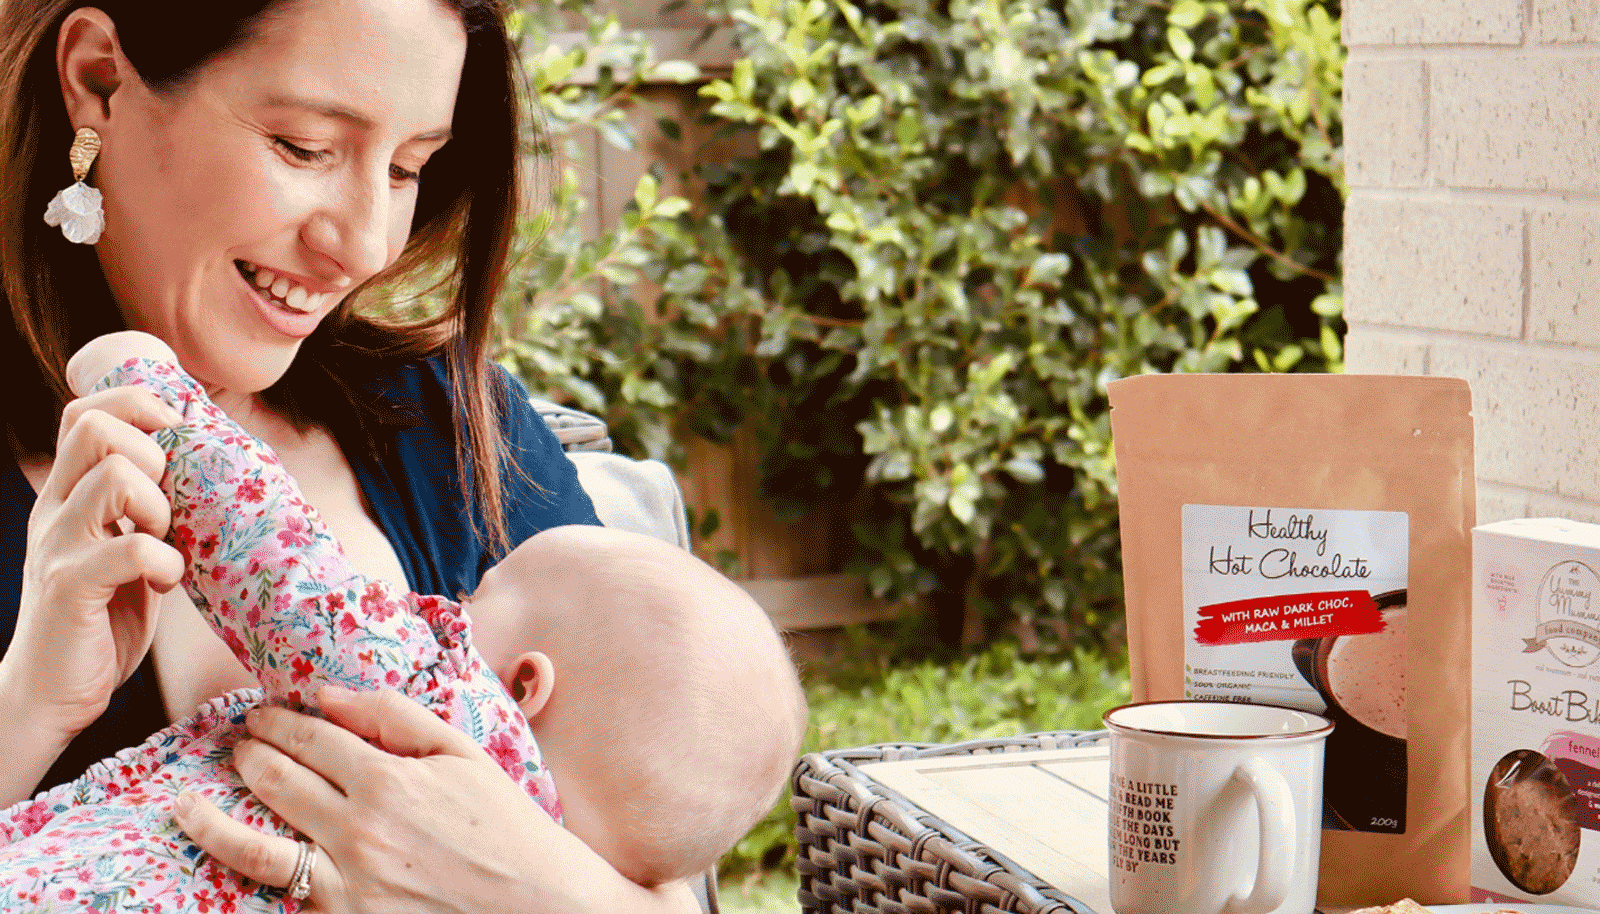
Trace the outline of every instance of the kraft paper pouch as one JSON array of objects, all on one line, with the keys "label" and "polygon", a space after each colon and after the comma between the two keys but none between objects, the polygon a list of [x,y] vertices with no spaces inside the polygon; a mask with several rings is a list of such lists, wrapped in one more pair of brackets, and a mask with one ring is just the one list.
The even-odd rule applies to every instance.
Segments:
[{"label": "kraft paper pouch", "polygon": [[1470,551],[1475,508],[1471,399],[1467,383],[1458,379],[1339,375],[1154,375],[1123,379],[1108,388],[1118,477],[1128,631],[1134,700],[1215,699],[1282,705],[1328,715],[1336,724],[1327,746],[1319,904],[1375,906],[1409,896],[1425,904],[1465,903],[1469,893]]}]

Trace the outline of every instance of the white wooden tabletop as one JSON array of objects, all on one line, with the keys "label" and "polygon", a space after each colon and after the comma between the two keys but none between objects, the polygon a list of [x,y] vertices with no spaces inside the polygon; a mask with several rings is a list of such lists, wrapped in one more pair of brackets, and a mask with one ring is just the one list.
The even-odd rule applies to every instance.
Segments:
[{"label": "white wooden tabletop", "polygon": [[[1082,901],[1101,914],[1113,914],[1108,897],[1108,820],[1109,748],[1103,745],[1082,748],[941,757],[860,764],[860,771],[1058,889]],[[1341,914],[1351,908],[1326,908],[1319,914]]]},{"label": "white wooden tabletop", "polygon": [[934,758],[861,764],[858,768],[865,774],[1098,912],[1111,913],[1108,897],[1107,790],[1109,779],[1109,753],[1105,745],[1083,748]]}]

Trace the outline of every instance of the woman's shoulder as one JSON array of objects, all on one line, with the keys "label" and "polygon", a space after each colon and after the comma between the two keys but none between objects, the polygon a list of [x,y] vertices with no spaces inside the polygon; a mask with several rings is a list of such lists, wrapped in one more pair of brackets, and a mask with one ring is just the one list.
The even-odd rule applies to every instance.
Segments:
[{"label": "woman's shoulder", "polygon": [[[374,391],[411,416],[414,422],[396,432],[372,468],[357,468],[357,475],[378,522],[395,546],[414,589],[450,596],[475,589],[477,576],[498,557],[484,549],[477,533],[482,524],[465,497],[457,461],[453,397],[447,362],[441,355],[390,366],[376,379]],[[576,470],[553,433],[530,405],[524,385],[497,364],[488,373],[502,399],[500,428],[508,461],[503,473],[505,518],[511,546],[548,527],[577,523],[598,524],[591,501],[578,482]]]},{"label": "woman's shoulder", "polygon": [[[454,397],[448,358],[442,354],[434,354],[417,359],[389,364],[377,371],[370,383],[372,391],[397,408],[412,412],[414,418],[425,425],[440,426],[445,434],[450,433]],[[505,408],[502,425],[509,426],[521,420],[522,414],[532,414],[527,389],[521,381],[499,364],[491,361],[486,366],[486,375],[492,394],[500,398]]]},{"label": "woman's shoulder", "polygon": [[[409,447],[424,442],[431,453],[441,453],[434,447],[435,441],[455,442],[454,396],[447,358],[441,354],[386,367],[374,380],[374,390],[394,407],[411,417],[411,427],[401,434],[398,444]],[[556,434],[532,405],[529,392],[521,380],[498,364],[491,362],[487,365],[486,378],[499,409],[499,430],[508,447],[510,460],[526,473],[536,472],[542,464],[551,464],[558,469],[570,463]]]},{"label": "woman's shoulder", "polygon": [[369,383],[372,392],[396,407],[424,412],[416,418],[422,419],[441,407],[448,409],[452,398],[448,362],[442,353],[415,359],[388,363],[376,370]]}]

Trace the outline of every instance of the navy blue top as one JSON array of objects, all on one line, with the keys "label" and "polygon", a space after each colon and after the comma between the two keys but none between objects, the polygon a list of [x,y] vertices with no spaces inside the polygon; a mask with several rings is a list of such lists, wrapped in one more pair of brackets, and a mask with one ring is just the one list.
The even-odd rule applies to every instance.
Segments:
[{"label": "navy blue top", "polygon": [[[443,359],[436,358],[398,368],[376,387],[392,402],[418,410],[420,425],[398,432],[375,466],[352,460],[354,473],[376,521],[394,548],[412,591],[455,598],[473,592],[483,572],[500,558],[479,542],[473,523],[474,515],[463,502],[455,458],[455,442],[448,384]],[[543,529],[570,524],[599,524],[591,500],[579,485],[576,470],[556,438],[528,403],[526,389],[506,371],[496,370],[507,394],[504,431],[513,463],[522,471],[504,473],[508,540],[515,545]],[[136,671],[113,695],[106,713],[72,742],[36,789],[42,790],[77,777],[92,763],[140,742],[167,724],[149,654]],[[36,496],[12,454],[0,459],[0,493],[4,496],[0,522],[0,653],[9,647],[17,622],[28,518]]]}]

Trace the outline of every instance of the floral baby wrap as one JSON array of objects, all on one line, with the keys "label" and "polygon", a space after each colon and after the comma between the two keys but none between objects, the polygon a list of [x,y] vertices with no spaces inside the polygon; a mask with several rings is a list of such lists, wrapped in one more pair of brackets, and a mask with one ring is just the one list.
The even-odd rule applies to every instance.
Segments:
[{"label": "floral baby wrap", "polygon": [[245,735],[244,712],[259,703],[307,707],[322,684],[358,689],[397,688],[478,741],[551,817],[560,820],[560,805],[525,718],[470,642],[470,626],[457,604],[440,597],[396,593],[388,584],[357,576],[327,529],[268,447],[233,424],[190,377],[172,364],[132,359],[109,374],[96,388],[133,384],[152,390],[184,415],[184,423],[154,435],[168,456],[163,488],[174,506],[169,538],[186,559],[185,589],[207,620],[264,687],[212,699],[197,714],[90,768],[83,776],[0,813],[0,911],[294,911],[300,907],[275,887],[259,886],[213,861],[184,836],[172,818],[172,800],[186,788],[209,798],[231,816],[262,830],[293,836],[295,831],[248,793],[231,765],[232,747]]}]

